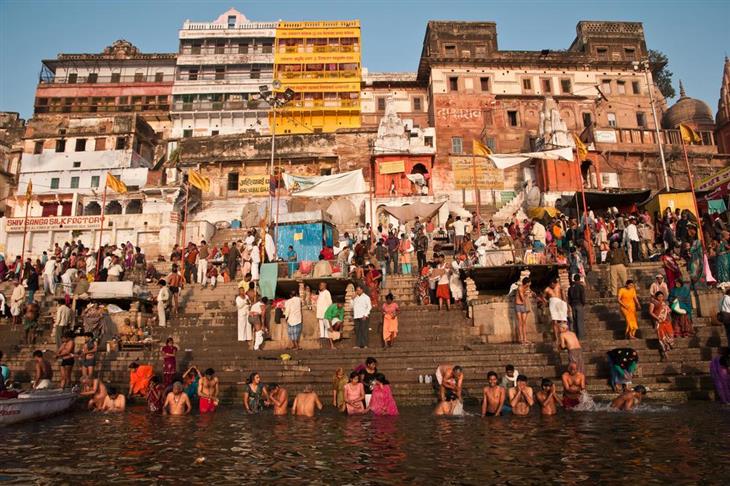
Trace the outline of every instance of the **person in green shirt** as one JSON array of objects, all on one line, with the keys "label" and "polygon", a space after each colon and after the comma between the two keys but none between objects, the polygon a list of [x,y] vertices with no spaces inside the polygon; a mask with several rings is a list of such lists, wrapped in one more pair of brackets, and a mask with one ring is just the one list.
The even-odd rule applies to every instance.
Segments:
[{"label": "person in green shirt", "polygon": [[340,332],[342,329],[344,318],[344,307],[342,302],[338,302],[330,305],[326,310],[324,315],[325,325],[331,329]]}]

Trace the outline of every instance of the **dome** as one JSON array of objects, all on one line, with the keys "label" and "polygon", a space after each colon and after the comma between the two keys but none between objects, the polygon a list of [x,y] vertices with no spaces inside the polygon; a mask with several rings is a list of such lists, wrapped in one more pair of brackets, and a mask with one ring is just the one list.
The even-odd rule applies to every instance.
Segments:
[{"label": "dome", "polygon": [[714,121],[711,108],[703,101],[686,96],[683,84],[680,82],[680,99],[666,111],[662,118],[662,126],[666,129],[676,129],[680,124],[685,123],[699,127],[708,126],[714,127]]}]

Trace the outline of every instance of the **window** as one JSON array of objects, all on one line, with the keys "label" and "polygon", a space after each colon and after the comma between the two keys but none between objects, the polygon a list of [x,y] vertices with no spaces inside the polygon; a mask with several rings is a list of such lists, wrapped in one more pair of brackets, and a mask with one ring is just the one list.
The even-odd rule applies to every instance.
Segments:
[{"label": "window", "polygon": [[80,178],[77,176],[73,176],[75,177],[71,177],[70,188],[75,189],[79,188],[79,184]]},{"label": "window", "polygon": [[65,139],[58,139],[57,141],[56,139],[56,144],[55,151],[59,153],[65,152],[65,147],[66,143]]},{"label": "window", "polygon": [[74,84],[76,83],[78,78],[78,74],[76,73],[70,73],[68,76],[68,83],[70,84]]},{"label": "window", "polygon": [[484,57],[486,54],[486,46],[476,46],[475,49],[476,57]]},{"label": "window", "polygon": [[155,79],[154,77],[155,82],[163,82],[164,80],[164,72],[156,72],[155,75]]},{"label": "window", "polygon": [[189,69],[188,74],[188,80],[197,80],[198,78],[198,69]]},{"label": "window", "polygon": [[590,113],[585,112],[582,114],[583,126],[587,128],[592,125],[592,117]]},{"label": "window", "polygon": [[561,79],[560,83],[561,85],[561,90],[563,94],[568,94],[572,93],[572,87],[571,80],[569,79]]},{"label": "window", "polygon": [[260,67],[256,66],[255,66],[251,68],[250,74],[250,78],[253,79],[259,79],[261,74],[261,70]]},{"label": "window", "polygon": [[91,179],[91,187],[94,188],[98,188],[100,183],[100,176],[92,176]]},{"label": "window", "polygon": [[76,142],[75,147],[75,151],[78,152],[82,152],[86,150],[86,139],[77,139]]},{"label": "window", "polygon": [[52,178],[51,181],[50,188],[53,189],[57,189],[59,188],[60,180],[59,178]]},{"label": "window", "polygon": [[33,153],[36,154],[41,154],[43,150],[44,141],[36,141],[34,145],[34,149]]},{"label": "window", "polygon": [[386,103],[386,98],[380,97],[381,98],[377,98],[377,111],[385,111]]},{"label": "window", "polygon": [[632,61],[636,59],[636,55],[635,50],[634,48],[624,48],[624,54],[625,60],[630,61]]},{"label": "window", "polygon": [[211,132],[211,136],[215,136],[219,135],[219,130],[212,130]]},{"label": "window", "polygon": [[225,67],[221,66],[217,66],[219,67],[215,67],[215,79],[218,80],[223,80],[225,77]]},{"label": "window", "polygon": [[229,174],[228,172],[227,185],[227,190],[232,191],[238,191],[239,187],[239,173],[237,172],[230,172]]},{"label": "window", "polygon": [[198,55],[201,53],[201,49],[202,45],[201,43],[193,43],[191,47],[191,54]]},{"label": "window", "polygon": [[422,98],[420,97],[414,97],[412,101],[413,106],[412,107],[413,111],[415,112],[419,112],[423,110],[422,105]]},{"label": "window", "polygon": [[95,151],[101,151],[105,150],[106,140],[106,138],[102,137],[100,138],[96,138],[95,141]]},{"label": "window", "polygon": [[115,73],[111,73],[111,83],[119,83],[121,79],[121,73],[117,73],[119,72]]},{"label": "window", "polygon": [[87,77],[87,83],[93,84],[97,83],[98,79],[98,73],[89,73]]},{"label": "window", "polygon": [[604,47],[597,47],[596,50],[596,55],[599,60],[608,60],[608,48]]},{"label": "window", "polygon": [[637,95],[641,94],[641,87],[639,81],[632,81],[632,92]]},{"label": "window", "polygon": [[449,77],[449,87],[450,91],[458,91],[458,77]]},{"label": "window", "polygon": [[227,25],[229,29],[231,28],[235,28],[236,24],[236,16],[234,15],[229,15],[227,19]]},{"label": "window", "polygon": [[607,113],[607,115],[608,123],[609,127],[617,127],[617,122],[615,113]]},{"label": "window", "polygon": [[115,149],[118,150],[124,150],[126,147],[126,137],[117,137],[116,142]]},{"label": "window", "polygon": [[601,81],[601,89],[604,95],[612,94],[611,93],[611,81],[607,79],[605,79]]},{"label": "window", "polygon": [[490,90],[490,78],[488,77],[480,77],[480,87],[481,91],[485,91],[486,92]]},{"label": "window", "polygon": [[620,94],[626,94],[626,89],[625,82],[623,81],[617,81],[617,93]]},{"label": "window", "polygon": [[225,52],[225,42],[221,41],[218,41],[217,43],[216,41],[214,53],[217,54],[224,54]]},{"label": "window", "polygon": [[452,44],[448,44],[444,46],[444,50],[447,57],[455,57],[456,55],[457,49],[456,51],[456,46]]},{"label": "window", "polygon": [[134,76],[134,82],[144,82],[145,80],[145,74],[141,72],[137,72]]},{"label": "window", "polygon": [[188,138],[192,137],[192,129],[184,129],[183,132],[183,138]]},{"label": "window", "polygon": [[645,113],[641,112],[637,112],[636,114],[637,126],[641,128],[646,128],[646,118]]},{"label": "window", "polygon": [[519,126],[519,123],[518,112],[514,110],[509,110],[511,111],[507,111],[508,122],[509,126],[514,127],[515,127]]},{"label": "window", "polygon": [[246,43],[242,43],[238,45],[238,53],[241,54],[248,54],[249,49],[249,45]]},{"label": "window", "polygon": [[424,136],[424,145],[427,147],[433,147],[433,137],[431,136]]},{"label": "window", "polygon": [[551,93],[552,91],[552,84],[550,79],[543,79],[541,80],[542,88],[542,92],[545,93]]},{"label": "window", "polygon": [[320,176],[328,176],[332,174],[332,169],[330,168],[321,168],[320,171]]},{"label": "window", "polygon": [[531,79],[527,78],[522,79],[522,83],[523,91],[530,91],[532,90],[532,86]]},{"label": "window", "polygon": [[262,46],[262,53],[266,54],[268,53],[272,53],[272,43],[264,43]]},{"label": "window", "polygon": [[460,137],[452,137],[451,142],[452,140],[452,147],[451,152],[454,154],[462,154],[463,152],[463,139]]}]

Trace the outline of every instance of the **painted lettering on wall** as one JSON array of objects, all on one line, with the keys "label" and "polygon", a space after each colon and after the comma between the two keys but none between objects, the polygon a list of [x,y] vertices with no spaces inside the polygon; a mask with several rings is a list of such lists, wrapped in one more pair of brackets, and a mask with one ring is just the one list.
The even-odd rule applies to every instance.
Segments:
[{"label": "painted lettering on wall", "polygon": [[[27,221],[27,231],[43,231],[63,229],[64,230],[78,230],[99,228],[101,221],[101,216],[51,216],[47,217],[30,217]],[[8,232],[23,232],[25,225],[25,218],[8,218],[6,222],[6,228]]]},{"label": "painted lettering on wall", "polygon": [[477,109],[463,108],[441,108],[436,111],[437,118],[447,119],[466,120],[470,120],[477,119],[481,117],[481,110]]}]

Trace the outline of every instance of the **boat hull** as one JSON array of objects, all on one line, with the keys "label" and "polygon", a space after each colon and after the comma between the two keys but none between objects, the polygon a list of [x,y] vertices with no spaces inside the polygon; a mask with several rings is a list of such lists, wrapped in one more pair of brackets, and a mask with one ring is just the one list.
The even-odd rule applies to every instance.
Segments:
[{"label": "boat hull", "polygon": [[76,393],[70,391],[56,390],[43,390],[21,394],[17,399],[0,400],[0,426],[8,425],[31,420],[37,420],[64,412],[71,408],[78,396]]}]

